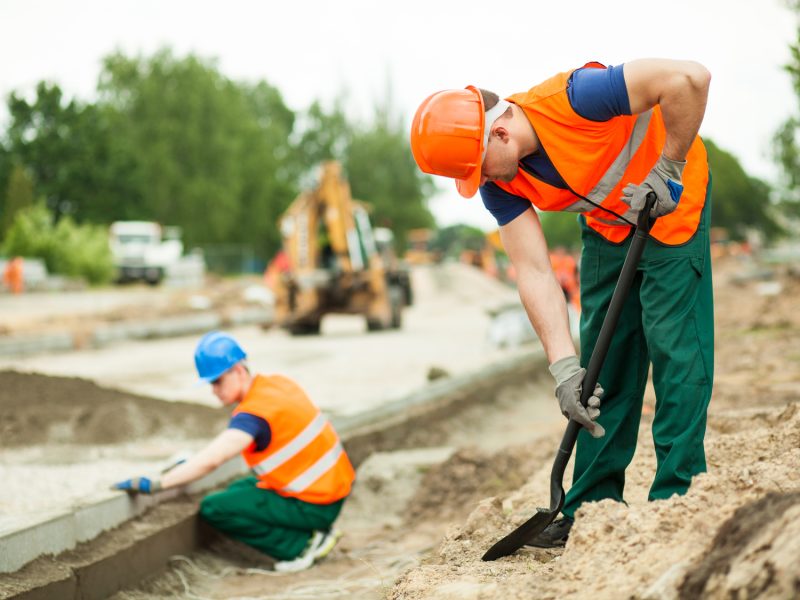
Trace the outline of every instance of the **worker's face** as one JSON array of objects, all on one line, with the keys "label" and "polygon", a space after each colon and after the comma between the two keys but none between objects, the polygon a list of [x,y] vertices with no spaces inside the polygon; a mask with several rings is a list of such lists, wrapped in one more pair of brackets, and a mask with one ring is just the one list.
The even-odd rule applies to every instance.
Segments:
[{"label": "worker's face", "polygon": [[510,182],[516,177],[518,169],[518,158],[515,146],[510,137],[507,128],[495,126],[490,136],[486,154],[482,164],[480,185],[484,185],[488,181],[497,181]]},{"label": "worker's face", "polygon": [[216,380],[211,383],[213,392],[223,405],[228,406],[240,401],[242,396],[242,391],[241,378],[238,367],[234,367],[226,372]]}]

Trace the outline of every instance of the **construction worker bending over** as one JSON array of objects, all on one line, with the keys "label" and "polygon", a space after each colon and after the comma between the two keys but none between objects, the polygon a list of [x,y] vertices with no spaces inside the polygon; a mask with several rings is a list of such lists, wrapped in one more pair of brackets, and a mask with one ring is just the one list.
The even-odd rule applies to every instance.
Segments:
[{"label": "construction worker bending over", "polygon": [[[622,502],[626,469],[634,454],[650,362],[657,401],[652,429],[658,466],[648,495],[651,500],[686,493],[693,476],[706,470],[703,441],[713,378],[713,308],[709,236],[711,182],[705,149],[697,133],[704,115],[710,79],[709,71],[695,62],[645,58],[609,68],[595,62],[556,75],[526,91],[501,99],[494,93],[472,87],[435,93],[421,104],[412,123],[411,144],[417,164],[425,172],[454,178],[461,196],[472,197],[479,189],[484,203],[499,223],[502,241],[516,269],[521,299],[547,354],[562,413],[584,426],[577,441],[573,484],[566,497],[562,517],[529,543],[546,548],[565,544],[577,509],[584,502],[610,498]],[[658,196],[651,214],[657,218],[599,378],[605,389],[602,415],[599,410],[601,388],[596,389],[587,411],[579,402],[582,380],[628,248],[635,219],[650,191]],[[583,244],[580,273],[582,315],[580,362],[569,334],[564,296],[552,272],[540,223],[532,205],[539,209],[578,212]]]},{"label": "construction worker bending over", "polygon": [[115,484],[114,488],[134,493],[151,493],[197,480],[240,453],[255,474],[235,482],[223,491],[210,494],[201,503],[199,516],[219,531],[276,559],[275,570],[288,572],[305,569],[329,553],[340,534],[332,527],[353,484],[355,472],[332,425],[296,383],[280,375],[251,375],[245,360],[247,355],[233,337],[223,332],[211,332],[200,339],[195,352],[195,364],[201,380],[211,384],[213,392],[224,406],[235,406],[228,428],[198,453],[169,471],[158,480],[139,477]]}]

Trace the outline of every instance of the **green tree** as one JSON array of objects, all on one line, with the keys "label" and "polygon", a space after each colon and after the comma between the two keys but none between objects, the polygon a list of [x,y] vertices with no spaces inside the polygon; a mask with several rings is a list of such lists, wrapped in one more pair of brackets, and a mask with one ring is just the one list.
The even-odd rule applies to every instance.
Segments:
[{"label": "green tree", "polygon": [[2,237],[7,233],[11,226],[17,213],[23,209],[33,205],[35,201],[33,183],[30,177],[22,166],[16,164],[12,168],[8,181],[2,218],[0,221],[0,237]]},{"label": "green tree", "polygon": [[63,217],[57,224],[53,224],[51,213],[42,201],[17,211],[3,243],[2,251],[9,256],[21,256],[42,258],[50,272],[73,277],[82,277],[93,284],[107,283],[113,276],[113,262],[108,240],[107,227],[89,224],[77,225],[70,216]]},{"label": "green tree", "polygon": [[311,106],[298,117],[298,129],[295,133],[298,138],[296,146],[301,164],[313,165],[326,160],[334,160],[343,161],[348,147],[351,141],[351,126],[344,112],[344,95],[335,101],[330,111],[326,111],[318,100],[313,101]]},{"label": "green tree", "polygon": [[734,155],[720,148],[710,139],[704,138],[712,179],[712,226],[725,228],[733,239],[744,239],[747,229],[759,229],[768,239],[782,232],[773,215],[774,208],[770,200],[770,188],[765,182],[748,175]]},{"label": "green tree", "polygon": [[430,249],[444,256],[457,259],[463,250],[470,250],[479,251],[486,242],[484,231],[476,227],[464,224],[455,224],[439,228],[435,233],[430,243]]},{"label": "green tree", "polygon": [[182,226],[186,243],[191,246],[233,242],[253,247],[264,258],[278,247],[277,217],[295,195],[295,158],[289,139],[294,125],[294,114],[284,103],[278,90],[263,82],[250,86],[238,84],[221,75],[214,62],[192,56],[177,58],[167,49],[149,58],[129,58],[117,53],[106,58],[100,82],[101,99],[115,114],[115,130],[126,139],[136,160],[136,216]]},{"label": "green tree", "polygon": [[[4,143],[3,142],[2,135],[0,135],[0,223],[2,223],[6,209],[6,193],[8,185],[8,179],[13,166],[12,158]],[[0,234],[2,234],[2,229],[0,229]]]},{"label": "green tree", "polygon": [[407,230],[434,226],[434,219],[426,204],[434,189],[431,178],[419,171],[411,153],[408,137],[400,117],[392,117],[388,110],[378,109],[373,124],[355,129],[346,151],[345,165],[354,197],[368,202],[372,208],[372,219],[375,225],[392,229],[398,249],[405,249]]},{"label": "green tree", "polygon": [[[773,136],[773,157],[781,169],[780,208],[789,215],[800,217],[800,141],[797,136],[800,131],[800,115],[796,114],[789,116],[781,125]],[[790,78],[796,95],[800,100],[800,26],[796,31],[796,41],[789,46],[791,59],[784,67]],[[800,0],[786,0],[785,4],[794,12],[796,16],[800,16]]]},{"label": "green tree", "polygon": [[75,100],[66,101],[58,85],[41,82],[37,85],[35,101],[30,102],[15,93],[10,94],[8,104],[11,120],[8,132],[8,150],[14,160],[27,169],[33,179],[35,195],[44,197],[56,220],[69,213],[79,219],[96,219],[103,216],[121,182],[120,173],[108,168],[110,157],[115,155],[112,145],[113,138],[109,124],[102,111],[93,105],[81,103]]},{"label": "green tree", "polygon": [[578,224],[576,213],[543,211],[538,214],[547,243],[549,248],[560,246],[572,251],[578,251],[581,247],[581,237],[580,228]]}]

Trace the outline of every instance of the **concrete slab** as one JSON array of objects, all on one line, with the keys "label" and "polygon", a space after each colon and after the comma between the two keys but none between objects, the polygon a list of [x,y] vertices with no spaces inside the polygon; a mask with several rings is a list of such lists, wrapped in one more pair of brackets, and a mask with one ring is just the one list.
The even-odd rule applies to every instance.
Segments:
[{"label": "concrete slab", "polygon": [[6,336],[0,337],[0,357],[15,359],[49,353],[60,353],[89,348],[96,349],[130,340],[150,340],[204,333],[212,329],[268,323],[271,318],[271,311],[265,308],[252,307],[229,311],[225,313],[211,311],[132,322],[124,322],[100,325],[88,332],[73,333],[68,331]]}]

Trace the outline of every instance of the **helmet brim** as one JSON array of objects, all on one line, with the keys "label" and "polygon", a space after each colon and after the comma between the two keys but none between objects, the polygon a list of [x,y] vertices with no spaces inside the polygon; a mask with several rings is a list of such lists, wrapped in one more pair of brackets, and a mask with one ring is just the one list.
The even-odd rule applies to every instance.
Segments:
[{"label": "helmet brim", "polygon": [[476,193],[480,187],[481,173],[481,169],[480,166],[474,169],[469,178],[461,180],[457,179],[455,181],[457,189],[460,195],[465,198],[472,198]]}]

